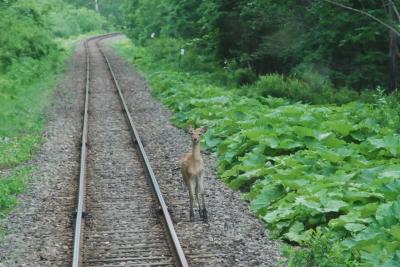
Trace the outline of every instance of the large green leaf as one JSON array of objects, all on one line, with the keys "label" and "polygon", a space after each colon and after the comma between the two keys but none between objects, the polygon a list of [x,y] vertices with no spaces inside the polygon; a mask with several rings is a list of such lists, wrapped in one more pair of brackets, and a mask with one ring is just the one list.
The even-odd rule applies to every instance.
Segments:
[{"label": "large green leaf", "polygon": [[345,229],[351,232],[358,232],[365,229],[367,227],[363,224],[357,223],[346,223],[344,226]]},{"label": "large green leaf", "polygon": [[304,231],[304,227],[303,223],[299,222],[295,222],[290,228],[288,232],[283,235],[289,240],[292,241],[299,243],[302,241],[304,241],[306,238],[307,237],[303,234],[300,233]]},{"label": "large green leaf", "polygon": [[333,131],[343,136],[344,136],[348,135],[353,128],[353,124],[349,121],[343,119],[341,120],[337,120],[329,121],[322,123],[322,127],[327,130],[329,131]]},{"label": "large green leaf", "polygon": [[391,135],[381,138],[371,137],[367,139],[368,141],[371,145],[373,149],[378,149],[383,148],[388,150],[393,156],[397,156],[400,152],[400,137],[397,135]]},{"label": "large green leaf", "polygon": [[257,212],[262,209],[262,208],[267,207],[273,202],[285,195],[284,187],[280,185],[270,184],[264,187],[258,195],[252,202],[251,200],[251,209]]}]

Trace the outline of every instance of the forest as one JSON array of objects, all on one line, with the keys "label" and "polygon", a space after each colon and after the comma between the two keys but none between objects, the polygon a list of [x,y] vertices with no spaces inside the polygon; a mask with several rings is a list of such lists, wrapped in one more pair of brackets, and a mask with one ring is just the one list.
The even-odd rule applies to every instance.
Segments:
[{"label": "forest", "polygon": [[[311,83],[319,82],[338,89],[342,88],[353,89],[359,92],[380,86],[392,92],[397,87],[398,29],[399,20],[398,1],[314,1],[310,0],[300,1],[275,1],[271,0],[253,1],[228,0],[184,1],[175,0],[161,1],[154,0],[146,1],[99,1],[100,12],[125,28],[129,36],[145,43],[153,32],[157,36],[183,39],[186,45],[202,54],[211,54],[220,65],[224,63],[241,70],[239,77],[241,83],[252,83],[256,76],[268,73],[276,73],[293,76]],[[90,1],[71,1],[76,4],[83,2],[89,7],[94,4]],[[349,10],[343,7],[351,8],[357,11]]]},{"label": "forest", "polygon": [[[32,102],[48,93],[28,86],[41,75],[48,76],[62,70],[62,61],[69,53],[63,45],[69,37],[94,32],[121,31],[130,39],[115,45],[116,50],[135,65],[150,82],[154,95],[174,112],[172,120],[179,127],[208,125],[204,146],[218,156],[217,168],[220,178],[233,189],[240,190],[256,215],[263,220],[274,237],[282,241],[282,248],[291,266],[400,266],[400,150],[399,75],[400,0],[281,0],[70,0],[58,1],[0,0],[0,27],[3,33],[0,38],[0,116],[10,118],[0,124],[0,149],[13,152],[1,154],[0,167],[16,165],[30,157],[33,148],[40,143],[41,118],[38,111],[16,123],[17,112],[22,112],[32,105],[19,95],[30,93]],[[0,193],[18,191],[14,175],[0,183]],[[8,205],[12,196],[0,198],[0,207]]]}]

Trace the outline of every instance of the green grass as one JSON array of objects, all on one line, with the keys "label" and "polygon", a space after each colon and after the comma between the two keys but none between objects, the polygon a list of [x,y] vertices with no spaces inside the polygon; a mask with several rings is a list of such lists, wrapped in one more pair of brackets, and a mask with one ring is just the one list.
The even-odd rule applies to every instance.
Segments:
[{"label": "green grass", "polygon": [[75,40],[91,33],[107,31],[112,29],[106,19],[94,11],[83,8],[77,9],[61,0],[22,1],[6,1],[0,5],[0,28],[2,33],[0,37],[0,217],[16,205],[16,196],[25,189],[30,172],[26,162],[31,158],[41,143],[43,128],[46,122],[45,109],[50,104],[57,77],[65,68],[64,60],[72,53],[72,44]]},{"label": "green grass", "polygon": [[14,63],[8,72],[4,73],[0,73],[0,169],[3,173],[7,173],[11,171],[10,175],[0,176],[0,217],[12,209],[16,204],[16,195],[20,193],[26,188],[26,184],[31,171],[29,167],[17,167],[32,157],[42,140],[42,132],[46,119],[44,113],[45,108],[50,104],[51,97],[53,89],[57,80],[57,76],[64,68],[64,60],[69,53],[61,50],[56,53],[52,54],[41,60],[35,60],[27,58]]},{"label": "green grass", "polygon": [[146,47],[138,47],[126,42],[117,45],[117,50],[125,57],[129,59],[143,72],[150,82],[154,94],[175,113],[172,119],[178,126],[185,127],[189,124],[210,126],[202,144],[208,149],[214,150],[218,156],[218,171],[220,178],[233,188],[245,192],[244,197],[251,202],[251,210],[265,221],[267,226],[275,237],[297,245],[297,247],[287,246],[284,250],[291,266],[400,266],[400,200],[399,196],[400,186],[400,115],[397,109],[398,100],[378,92],[371,104],[358,101],[339,106],[334,104],[312,105],[291,102],[283,99],[254,94],[249,97],[240,94],[240,87],[233,90],[220,84],[214,71],[197,71],[195,59],[190,69],[177,70],[176,51],[169,45],[162,49],[161,40]]},{"label": "green grass", "polygon": [[0,178],[0,218],[4,216],[9,211],[17,204],[16,196],[22,192],[27,188],[27,184],[29,180],[32,170],[30,167],[24,167],[13,171],[10,175]]},{"label": "green grass", "polygon": [[52,90],[55,84],[57,73],[62,69],[64,54],[59,58],[53,56],[41,61],[29,59],[24,60],[13,65],[12,69],[5,74],[0,74],[0,152],[0,169],[8,168],[17,165],[31,157],[41,140],[41,132],[45,119],[42,114],[43,110],[49,102]]}]

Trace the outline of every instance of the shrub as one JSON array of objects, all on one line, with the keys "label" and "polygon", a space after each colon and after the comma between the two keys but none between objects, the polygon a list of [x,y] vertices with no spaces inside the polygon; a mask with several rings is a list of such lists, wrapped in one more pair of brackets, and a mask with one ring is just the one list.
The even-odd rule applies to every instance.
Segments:
[{"label": "shrub", "polygon": [[30,58],[39,60],[47,56],[53,51],[57,49],[57,45],[52,39],[51,33],[46,28],[43,16],[41,13],[40,8],[28,1],[21,1],[0,12],[0,32],[2,33],[0,36],[0,71],[6,71],[14,61],[18,61],[24,58]]},{"label": "shrub", "polygon": [[54,33],[57,37],[64,37],[75,36],[86,33],[91,32],[102,32],[108,29],[107,23],[105,18],[95,11],[84,8],[76,9],[69,5],[64,4],[61,8],[53,10],[50,14],[51,28]]},{"label": "shrub", "polygon": [[257,80],[257,76],[255,73],[255,72],[248,68],[240,68],[232,71],[229,75],[229,84],[227,85],[240,86],[245,85],[252,84]]},{"label": "shrub", "polygon": [[254,86],[247,87],[247,95],[252,96],[261,96],[265,97],[270,96],[283,98],[287,98],[293,101],[300,101],[304,103],[319,104],[344,104],[355,100],[359,98],[358,93],[347,88],[335,89],[324,83],[310,83],[294,77],[287,77],[277,74],[267,75],[261,76]]}]

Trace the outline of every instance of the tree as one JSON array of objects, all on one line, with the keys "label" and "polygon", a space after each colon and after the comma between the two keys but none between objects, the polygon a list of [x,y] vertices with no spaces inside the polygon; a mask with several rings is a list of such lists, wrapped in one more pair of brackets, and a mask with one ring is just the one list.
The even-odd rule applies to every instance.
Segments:
[{"label": "tree", "polygon": [[387,28],[389,32],[389,90],[393,91],[398,88],[398,77],[397,59],[399,55],[399,48],[398,39],[400,36],[400,31],[398,30],[400,23],[400,16],[396,6],[393,0],[382,1],[383,8],[385,9],[388,18],[388,22],[385,21],[363,10],[357,9],[341,3],[331,0],[322,0],[324,1],[345,9],[361,14],[368,17]]},{"label": "tree", "polygon": [[[129,36],[144,42],[153,33],[159,36],[182,38],[195,45],[200,53],[215,54],[220,62],[227,60],[240,68],[247,68],[259,74],[278,73],[297,76],[304,79],[311,79],[317,77],[338,87],[348,87],[362,90],[367,88],[372,89],[379,85],[393,90],[397,85],[399,14],[398,10],[400,4],[398,0],[280,0],[205,0],[201,1],[191,0],[123,0],[117,1],[99,0],[100,13],[118,18],[118,23],[125,26]],[[78,2],[83,0],[68,0]],[[386,78],[390,72],[390,79]],[[390,68],[386,62],[390,62]]]}]

